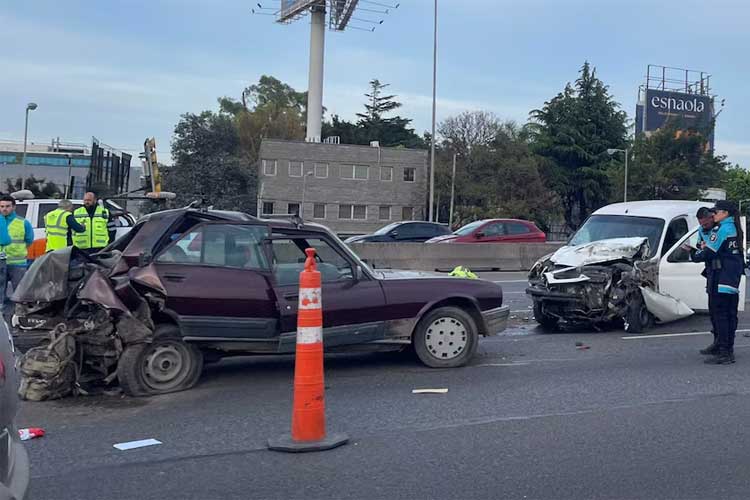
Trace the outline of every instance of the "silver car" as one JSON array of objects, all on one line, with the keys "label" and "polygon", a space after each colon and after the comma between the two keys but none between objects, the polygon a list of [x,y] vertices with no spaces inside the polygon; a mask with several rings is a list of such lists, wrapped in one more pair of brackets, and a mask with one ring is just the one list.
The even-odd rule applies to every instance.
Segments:
[{"label": "silver car", "polygon": [[0,318],[0,500],[18,500],[23,499],[29,482],[29,462],[27,453],[20,440],[14,420],[18,410],[18,376],[15,366],[14,351],[11,338],[5,321]]}]

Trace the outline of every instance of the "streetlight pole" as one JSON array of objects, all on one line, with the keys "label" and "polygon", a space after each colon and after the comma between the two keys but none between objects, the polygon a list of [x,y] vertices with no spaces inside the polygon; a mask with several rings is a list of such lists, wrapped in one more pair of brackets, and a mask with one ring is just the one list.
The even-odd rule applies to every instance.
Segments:
[{"label": "streetlight pole", "polygon": [[430,176],[429,195],[429,221],[433,222],[434,196],[435,168],[435,151],[436,117],[436,102],[437,48],[437,26],[438,4],[438,0],[434,0],[434,35],[433,58],[433,85],[432,108],[431,146]]},{"label": "streetlight pole", "polygon": [[68,173],[66,181],[65,192],[65,196],[64,194],[65,199],[69,199],[71,195],[72,189],[71,183],[72,171],[72,154],[66,154],[68,161]]},{"label": "streetlight pole", "polygon": [[624,168],[625,166],[624,177],[624,198],[623,202],[627,204],[628,179],[628,166],[629,148],[623,149],[619,149],[611,148],[607,150],[607,154],[611,156],[619,152],[624,153],[625,157],[625,161]]},{"label": "streetlight pole", "polygon": [[449,215],[449,229],[453,230],[452,229],[453,222],[454,202],[455,185],[456,165],[456,161],[457,155],[454,151],[453,158],[452,169],[451,192],[450,204]]},{"label": "streetlight pole", "polygon": [[33,111],[37,108],[37,104],[32,102],[27,104],[25,115],[25,124],[24,141],[22,163],[22,179],[21,190],[25,189],[26,162],[27,150],[28,125],[29,111]]}]

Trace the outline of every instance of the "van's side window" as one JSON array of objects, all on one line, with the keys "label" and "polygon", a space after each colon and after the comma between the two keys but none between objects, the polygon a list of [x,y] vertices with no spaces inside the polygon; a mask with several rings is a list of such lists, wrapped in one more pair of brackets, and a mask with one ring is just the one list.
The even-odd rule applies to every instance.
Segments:
[{"label": "van's side window", "polygon": [[677,217],[668,225],[663,247],[663,252],[665,252],[672,248],[685,234],[687,234],[689,229],[687,221],[684,217]]}]

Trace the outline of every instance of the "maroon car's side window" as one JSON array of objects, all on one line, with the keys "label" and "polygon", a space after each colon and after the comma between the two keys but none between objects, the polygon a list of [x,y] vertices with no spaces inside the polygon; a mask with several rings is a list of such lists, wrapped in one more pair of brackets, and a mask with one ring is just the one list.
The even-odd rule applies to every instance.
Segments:
[{"label": "maroon car's side window", "polygon": [[179,237],[176,242],[157,257],[156,262],[163,263],[189,264],[222,266],[249,269],[268,269],[268,262],[262,247],[262,242],[267,236],[267,230],[266,226],[222,224],[207,224],[195,228]]},{"label": "maroon car's side window", "polygon": [[272,245],[274,260],[273,270],[278,286],[292,285],[298,282],[300,273],[304,266],[304,262],[306,257],[305,248],[310,247],[315,248],[318,259],[317,267],[321,274],[321,278],[324,283],[353,279],[353,272],[350,263],[327,242],[320,238],[273,238]]}]

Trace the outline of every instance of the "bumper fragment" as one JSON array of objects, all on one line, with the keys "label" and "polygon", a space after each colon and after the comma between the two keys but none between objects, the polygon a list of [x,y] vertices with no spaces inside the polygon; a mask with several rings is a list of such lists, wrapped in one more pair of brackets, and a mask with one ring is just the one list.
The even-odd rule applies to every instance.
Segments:
[{"label": "bumper fragment", "polygon": [[510,312],[510,306],[503,306],[491,309],[481,312],[485,327],[485,335],[490,336],[499,334],[507,328]]}]

